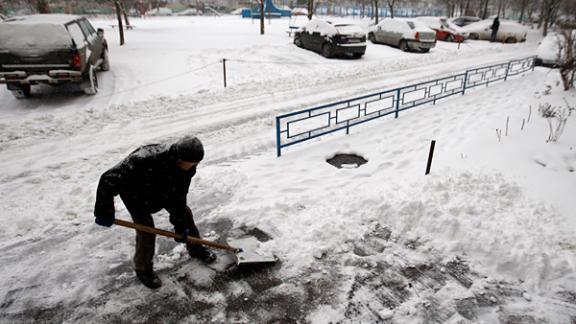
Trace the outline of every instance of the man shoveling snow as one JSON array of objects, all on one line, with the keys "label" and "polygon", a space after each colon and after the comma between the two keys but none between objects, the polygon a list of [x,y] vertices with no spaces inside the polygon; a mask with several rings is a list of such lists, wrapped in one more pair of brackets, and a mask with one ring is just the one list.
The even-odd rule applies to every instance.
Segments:
[{"label": "man shoveling snow", "polygon": [[[98,187],[94,213],[96,224],[109,227],[114,223],[115,217],[114,197],[119,194],[134,222],[138,224],[154,227],[152,214],[166,208],[170,215],[169,219],[177,233],[184,238],[189,236],[200,238],[199,232],[194,222],[192,211],[187,205],[186,197],[192,177],[195,175],[197,166],[204,156],[204,150],[201,141],[193,136],[187,136],[170,145],[156,144],[142,146],[130,154],[121,162],[104,173],[101,177]],[[146,286],[152,289],[160,288],[162,283],[153,270],[153,258],[155,250],[155,234],[148,233],[137,230],[135,253],[133,261],[137,277]],[[207,263],[213,263],[216,259],[216,255],[200,244],[185,243],[190,257],[199,259]],[[185,239],[176,242],[186,243]]]}]

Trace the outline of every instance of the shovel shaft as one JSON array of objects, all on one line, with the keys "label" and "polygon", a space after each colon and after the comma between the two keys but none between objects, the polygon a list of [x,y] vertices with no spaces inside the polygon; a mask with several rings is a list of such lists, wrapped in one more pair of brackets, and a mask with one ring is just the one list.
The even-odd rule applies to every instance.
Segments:
[{"label": "shovel shaft", "polygon": [[[130,222],[118,219],[114,220],[114,224],[122,226],[135,229],[139,231],[160,235],[177,239],[182,239],[182,235],[177,234],[173,232],[167,231],[160,229]],[[239,249],[230,246],[225,244],[210,241],[188,236],[186,239],[187,242],[193,244],[199,244],[207,246],[230,251],[237,252]]]}]

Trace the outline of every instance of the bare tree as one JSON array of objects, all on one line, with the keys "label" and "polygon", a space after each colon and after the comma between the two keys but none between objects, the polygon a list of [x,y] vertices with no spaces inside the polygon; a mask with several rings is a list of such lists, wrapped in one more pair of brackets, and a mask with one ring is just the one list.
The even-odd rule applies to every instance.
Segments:
[{"label": "bare tree", "polygon": [[125,43],[124,35],[124,31],[122,19],[121,7],[120,0],[113,0],[116,12],[118,24],[119,33],[120,37],[120,44],[122,47]]},{"label": "bare tree", "polygon": [[364,0],[360,0],[361,9],[360,16],[362,18],[366,17],[365,16],[366,6],[366,1]]},{"label": "bare tree", "polygon": [[131,26],[129,21],[128,14],[126,8],[126,1],[124,0],[123,1],[119,1],[121,6],[121,8],[125,22],[125,23],[128,29],[130,25]]},{"label": "bare tree", "polygon": [[524,21],[525,14],[528,8],[529,0],[515,0],[514,6],[516,10],[520,12],[519,19],[518,17],[518,22],[521,23]]},{"label": "bare tree", "polygon": [[50,13],[50,8],[48,0],[37,0],[36,3],[36,8],[39,13],[43,14]]},{"label": "bare tree", "polygon": [[529,1],[529,2],[527,18],[528,21],[532,22],[532,18],[533,14],[538,7],[539,5],[539,0],[533,0]]},{"label": "bare tree", "polygon": [[265,28],[264,9],[264,1],[266,0],[259,0],[260,10],[260,34],[263,35],[265,34]]},{"label": "bare tree", "polygon": [[390,17],[393,18],[394,18],[394,8],[398,1],[399,0],[386,0],[390,11]]},{"label": "bare tree", "polygon": [[562,0],[542,0],[541,5],[542,5],[540,21],[539,26],[543,24],[543,36],[546,36],[548,32],[548,28],[553,25],[556,19]]},{"label": "bare tree", "polygon": [[576,71],[575,47],[576,45],[576,31],[568,28],[564,28],[559,31],[557,45],[558,43],[558,50],[557,57],[559,70],[565,91],[574,88],[574,84]]},{"label": "bare tree", "polygon": [[379,0],[373,0],[373,4],[374,12],[375,23],[378,24],[379,22],[379,12],[380,14],[379,5]]},{"label": "bare tree", "polygon": [[308,0],[307,5],[308,15],[308,19],[311,20],[313,16],[314,12],[314,0]]},{"label": "bare tree", "polygon": [[488,16],[488,8],[489,0],[482,0],[482,3],[483,7],[481,17],[482,19],[486,19]]}]

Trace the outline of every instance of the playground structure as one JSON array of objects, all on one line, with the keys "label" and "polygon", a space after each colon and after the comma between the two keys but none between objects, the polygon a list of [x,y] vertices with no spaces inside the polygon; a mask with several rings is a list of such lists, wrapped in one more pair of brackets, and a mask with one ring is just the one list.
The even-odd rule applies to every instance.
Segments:
[{"label": "playground structure", "polygon": [[[266,0],[264,6],[264,16],[267,18],[272,18],[291,17],[291,10],[287,8],[283,9],[276,7],[272,2],[272,0]],[[246,8],[242,10],[242,18],[251,18],[256,19],[260,18],[261,13],[260,12],[260,8],[257,6],[250,9]]]}]

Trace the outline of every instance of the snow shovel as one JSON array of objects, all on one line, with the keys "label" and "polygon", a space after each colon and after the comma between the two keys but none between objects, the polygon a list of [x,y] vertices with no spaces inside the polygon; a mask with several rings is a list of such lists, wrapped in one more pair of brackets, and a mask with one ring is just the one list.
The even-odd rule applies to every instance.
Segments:
[{"label": "snow shovel", "polygon": [[[244,265],[251,265],[255,266],[275,263],[278,261],[276,257],[272,256],[267,256],[257,251],[259,241],[253,237],[248,237],[235,240],[233,242],[243,247],[241,248],[232,246],[218,242],[210,241],[188,236],[186,239],[187,242],[193,244],[198,244],[228,251],[233,252],[235,265],[237,266]],[[156,228],[130,222],[118,219],[116,219],[113,224],[135,229],[139,231],[145,232],[178,239],[182,239],[182,235]]]}]

